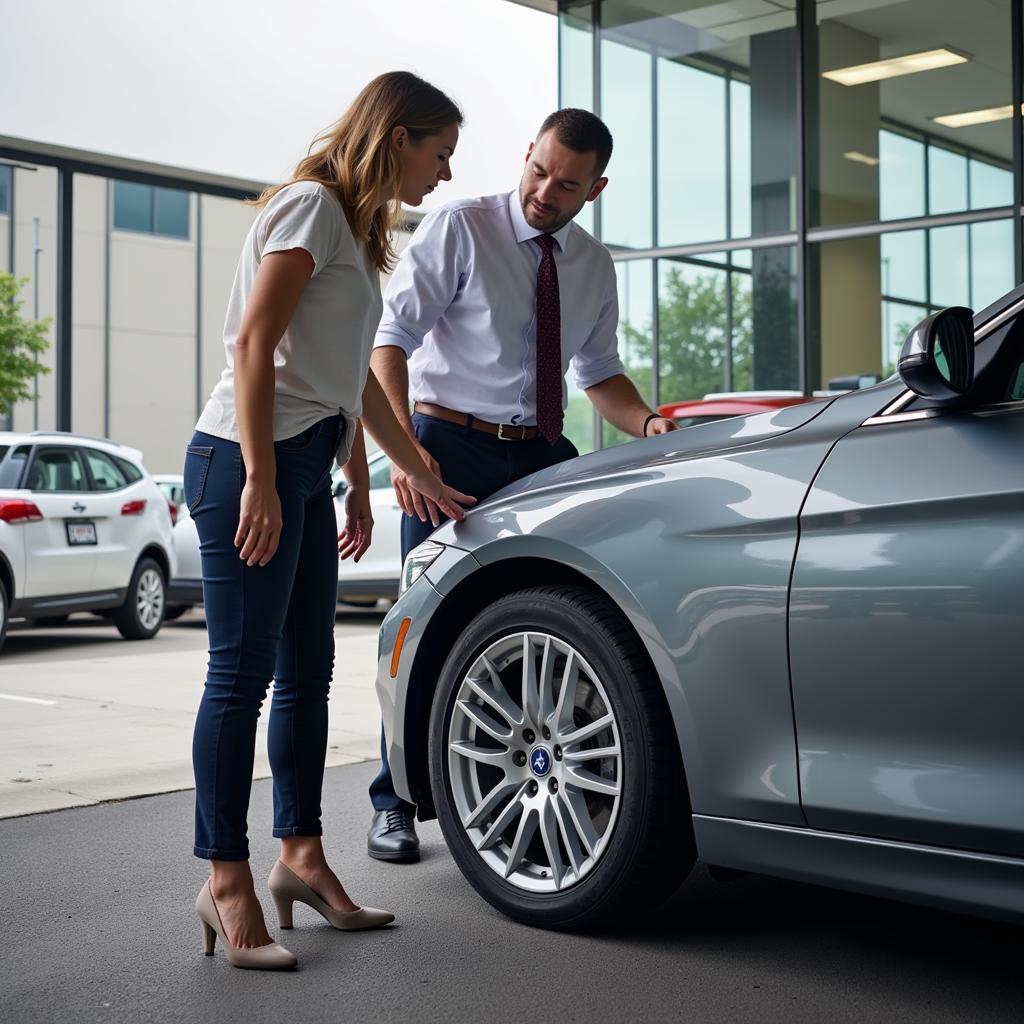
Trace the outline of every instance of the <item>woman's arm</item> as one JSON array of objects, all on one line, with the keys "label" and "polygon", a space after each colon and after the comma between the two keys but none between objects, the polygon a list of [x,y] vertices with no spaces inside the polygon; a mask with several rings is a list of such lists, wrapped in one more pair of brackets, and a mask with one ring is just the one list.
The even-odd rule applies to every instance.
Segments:
[{"label": "woman's arm", "polygon": [[234,542],[241,550],[239,557],[249,565],[266,565],[275,553],[279,542],[282,522],[280,502],[276,490],[276,463],[273,442],[272,416],[274,400],[274,352],[295,310],[314,269],[313,257],[302,248],[266,254],[260,263],[235,342],[234,359],[235,406],[246,479],[241,498],[239,523]]},{"label": "woman's arm", "polygon": [[357,564],[370,545],[374,523],[369,493],[369,474],[366,455],[364,430],[361,422],[357,422],[349,459],[342,468],[348,487],[344,498],[345,524],[338,536],[338,552],[341,559],[352,557]]}]

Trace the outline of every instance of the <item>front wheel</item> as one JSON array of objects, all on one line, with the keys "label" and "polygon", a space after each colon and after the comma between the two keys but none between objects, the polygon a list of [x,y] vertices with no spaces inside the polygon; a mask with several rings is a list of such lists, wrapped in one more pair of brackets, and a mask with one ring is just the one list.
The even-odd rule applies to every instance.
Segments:
[{"label": "front wheel", "polygon": [[463,874],[485,899],[507,915],[533,926],[572,930],[601,927],[649,908],[674,890],[693,866],[695,854],[686,784],[660,681],[652,672],[639,641],[605,597],[581,587],[551,586],[517,592],[484,609],[469,625],[455,645],[442,671],[431,714],[429,757],[433,794],[444,836]]},{"label": "front wheel", "polygon": [[166,587],[163,571],[153,559],[142,557],[135,567],[124,604],[114,613],[114,623],[123,638],[131,640],[150,639],[158,633],[163,621]]}]

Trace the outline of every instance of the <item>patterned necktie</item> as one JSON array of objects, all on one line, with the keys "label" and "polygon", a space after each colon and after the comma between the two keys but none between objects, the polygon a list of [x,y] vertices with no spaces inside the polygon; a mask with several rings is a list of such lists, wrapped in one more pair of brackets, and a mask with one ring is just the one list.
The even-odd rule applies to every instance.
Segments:
[{"label": "patterned necktie", "polygon": [[562,390],[564,376],[562,366],[560,338],[560,301],[557,271],[553,255],[554,238],[545,234],[532,239],[543,249],[538,271],[536,305],[537,332],[536,337],[536,414],[539,434],[552,445],[561,437],[563,423]]}]

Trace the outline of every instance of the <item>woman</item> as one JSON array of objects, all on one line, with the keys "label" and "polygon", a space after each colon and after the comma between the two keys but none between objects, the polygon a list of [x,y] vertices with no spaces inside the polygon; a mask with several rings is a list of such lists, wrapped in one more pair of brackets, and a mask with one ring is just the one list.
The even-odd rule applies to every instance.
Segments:
[{"label": "woman", "polygon": [[[271,678],[276,676],[267,744],[273,776],[274,834],[282,842],[269,883],[283,929],[291,926],[292,901],[307,902],[339,929],[376,927],[394,920],[390,913],[357,908],[326,861],[321,842],[320,801],[327,737],[327,699],[333,664],[338,552],[359,557],[369,545],[371,527],[367,463],[358,415],[394,462],[413,476],[416,489],[458,520],[474,499],[448,488],[428,469],[403,431],[368,365],[381,307],[379,273],[394,264],[389,235],[403,202],[415,206],[442,180],[451,180],[449,161],[458,140],[461,112],[444,94],[411,73],[385,73],[369,84],[335,126],[319,137],[288,183],[268,190],[256,203],[260,212],[243,246],[225,321],[226,367],[198,422],[185,463],[186,499],[199,532],[210,652],[208,674],[194,732],[193,757],[197,791],[195,855],[211,861],[211,873],[196,902],[208,955],[218,935],[234,965],[267,969],[295,966],[295,957],[270,939],[248,865],[246,821],[259,710]],[[337,537],[329,469],[336,458],[349,481],[345,530]]]}]

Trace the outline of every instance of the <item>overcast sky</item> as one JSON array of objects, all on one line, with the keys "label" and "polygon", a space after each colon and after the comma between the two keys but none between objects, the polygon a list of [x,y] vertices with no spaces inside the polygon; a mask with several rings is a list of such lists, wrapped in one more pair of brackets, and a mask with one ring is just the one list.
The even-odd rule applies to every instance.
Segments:
[{"label": "overcast sky", "polygon": [[4,0],[0,49],[0,134],[263,181],[277,181],[288,175],[316,133],[339,116],[369,78],[392,68],[412,70],[447,91],[463,108],[467,120],[453,164],[454,180],[436,191],[423,205],[514,187],[526,148],[541,120],[558,104],[556,18],[501,0],[134,0]]}]

